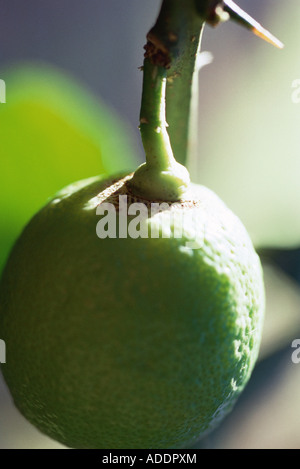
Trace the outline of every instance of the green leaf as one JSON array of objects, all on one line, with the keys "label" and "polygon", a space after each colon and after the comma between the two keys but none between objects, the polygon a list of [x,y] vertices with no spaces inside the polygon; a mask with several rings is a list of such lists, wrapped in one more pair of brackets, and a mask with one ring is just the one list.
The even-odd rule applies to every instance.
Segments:
[{"label": "green leaf", "polygon": [[6,85],[6,104],[0,104],[0,215],[1,219],[0,238],[0,270],[15,239],[24,225],[31,217],[55,192],[71,182],[100,174],[106,175],[135,169],[138,163],[137,152],[133,145],[133,131],[102,102],[61,72],[51,67],[28,65],[16,67],[0,74]]}]

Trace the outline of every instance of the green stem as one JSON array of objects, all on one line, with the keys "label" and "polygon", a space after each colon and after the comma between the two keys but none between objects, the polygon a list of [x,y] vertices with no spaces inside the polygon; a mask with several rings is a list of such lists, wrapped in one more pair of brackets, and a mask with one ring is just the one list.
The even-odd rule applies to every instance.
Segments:
[{"label": "green stem", "polygon": [[195,67],[197,56],[200,50],[201,35],[203,30],[204,22],[203,17],[199,16],[195,0],[164,0],[156,23],[147,36],[150,42],[156,44],[159,49],[167,51],[168,59],[166,97],[166,115],[169,126],[168,130],[172,144],[173,150],[176,160],[185,165],[188,157],[188,141],[190,121],[190,107],[193,97],[191,85],[195,71]]},{"label": "green stem", "polygon": [[132,190],[137,194],[147,198],[173,201],[182,199],[188,190],[190,179],[187,170],[175,160],[167,130],[165,107],[167,103],[167,115],[169,120],[172,146],[175,151],[176,159],[182,163],[186,163],[188,147],[189,123],[193,75],[204,21],[197,12],[194,0],[163,0],[161,9],[156,23],[147,36],[148,41],[145,47],[144,75],[140,122],[140,129],[147,162],[136,171],[130,185]]},{"label": "green stem", "polygon": [[142,101],[140,116],[140,131],[146,155],[146,161],[147,165],[162,171],[167,170],[171,163],[174,159],[169,137],[167,130],[167,126],[165,116],[165,100],[166,78],[166,68],[152,64],[149,59],[145,59],[143,69],[144,75]]},{"label": "green stem", "polygon": [[146,56],[143,69],[144,75],[142,99],[140,118],[140,130],[143,144],[146,156],[146,162],[136,170],[132,179],[128,184],[130,188],[135,194],[150,200],[176,201],[182,199],[189,188],[190,178],[187,169],[176,161],[173,154],[167,129],[165,106],[166,78],[166,68],[158,63],[158,60],[153,60]]},{"label": "green stem", "polygon": [[[168,201],[182,200],[189,192],[189,174],[185,167],[176,161],[173,155],[172,147],[177,160],[185,165],[188,158],[188,153],[193,151],[195,117],[198,113],[197,105],[193,101],[197,95],[197,75],[200,65],[199,56],[202,33],[205,21],[214,26],[232,17],[240,23],[249,27],[257,34],[279,46],[272,36],[240,9],[230,0],[163,0],[161,9],[156,23],[147,36],[147,43],[145,47],[144,78],[140,122],[141,135],[146,155],[146,162],[137,169],[129,183],[130,188],[135,194],[150,200],[158,199]],[[167,131],[166,114],[169,125],[172,145]]]},{"label": "green stem", "polygon": [[[163,0],[161,9],[156,23],[147,36],[147,43],[145,47],[144,76],[140,123],[141,134],[146,156],[146,163],[139,167],[129,184],[131,190],[138,195],[152,200],[157,199],[168,201],[180,200],[188,194],[190,179],[186,168],[177,162],[186,163],[188,152],[193,147],[189,143],[190,131],[193,123],[190,118],[192,94],[197,91],[195,75],[198,71],[196,66],[199,53],[202,32],[205,20],[216,23],[221,19],[215,11],[221,0]],[[172,149],[167,129],[166,113],[171,137]],[[176,161],[173,156],[172,147],[175,152]]]}]

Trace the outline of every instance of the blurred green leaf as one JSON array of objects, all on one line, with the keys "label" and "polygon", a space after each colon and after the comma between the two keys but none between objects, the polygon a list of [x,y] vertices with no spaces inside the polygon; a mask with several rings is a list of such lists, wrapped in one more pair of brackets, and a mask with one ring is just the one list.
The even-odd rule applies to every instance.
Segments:
[{"label": "blurred green leaf", "polygon": [[15,239],[24,225],[52,194],[73,181],[100,174],[106,175],[135,169],[138,162],[137,152],[133,144],[133,131],[101,101],[88,93],[84,88],[57,70],[47,66],[27,65],[16,67],[1,74],[1,78],[5,79],[7,92],[5,104],[0,104],[0,215],[1,219],[0,232],[0,270]]}]

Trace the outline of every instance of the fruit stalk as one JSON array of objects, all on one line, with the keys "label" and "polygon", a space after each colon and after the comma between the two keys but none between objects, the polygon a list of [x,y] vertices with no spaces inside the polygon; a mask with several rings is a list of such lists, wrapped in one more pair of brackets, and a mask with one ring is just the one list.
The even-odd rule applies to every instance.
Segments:
[{"label": "fruit stalk", "polygon": [[166,58],[150,45],[147,45],[143,69],[144,75],[142,99],[140,118],[140,131],[147,161],[136,170],[132,179],[129,183],[130,188],[132,192],[139,196],[149,200],[176,201],[181,200],[189,188],[190,180],[189,174],[186,168],[177,162],[174,157],[167,129],[165,106],[166,83],[167,71],[163,62]]},{"label": "fruit stalk", "polygon": [[148,41],[147,46],[151,45],[158,50],[158,57],[163,58],[165,62],[166,74],[167,79],[166,84],[166,116],[169,127],[168,131],[176,160],[182,164],[186,164],[188,157],[188,140],[190,120],[190,107],[193,97],[193,93],[191,85],[195,71],[195,67],[197,56],[200,50],[201,38],[204,24],[204,20],[198,13],[196,7],[195,0],[163,0],[161,9],[155,25],[149,32],[147,36]]},{"label": "fruit stalk", "polygon": [[[184,166],[188,158],[188,153],[193,151],[193,130],[195,134],[194,120],[198,113],[198,103],[191,106],[191,101],[197,97],[197,85],[196,74],[199,69],[199,55],[202,33],[205,22],[215,26],[231,18],[269,40],[272,35],[268,34],[261,26],[229,0],[185,0],[163,0],[161,9],[156,23],[147,35],[147,43],[145,47],[144,77],[140,121],[140,129],[147,162],[138,168],[129,184],[135,195],[151,200],[178,201],[186,198],[190,187],[190,179],[188,171]],[[169,124],[170,139],[167,129],[166,117]]]},{"label": "fruit stalk", "polygon": [[142,100],[140,116],[140,131],[146,155],[146,162],[149,167],[154,167],[162,171],[167,170],[169,166],[173,163],[174,158],[167,129],[165,106],[166,75],[166,70],[164,67],[152,64],[150,59],[146,58],[144,62],[143,71],[144,75],[143,86]]},{"label": "fruit stalk", "polygon": [[[146,157],[146,163],[139,168],[135,173],[131,183],[131,189],[138,195],[153,200],[176,201],[184,198],[189,189],[190,179],[187,169],[176,161],[186,163],[187,155],[193,75],[204,21],[197,13],[194,0],[188,0],[183,4],[181,0],[164,0],[156,23],[147,35],[147,40],[143,70],[143,88],[140,119],[140,130]],[[166,100],[168,109],[167,114],[171,121],[173,140],[171,145],[166,122]],[[175,159],[171,148],[175,149]]]}]

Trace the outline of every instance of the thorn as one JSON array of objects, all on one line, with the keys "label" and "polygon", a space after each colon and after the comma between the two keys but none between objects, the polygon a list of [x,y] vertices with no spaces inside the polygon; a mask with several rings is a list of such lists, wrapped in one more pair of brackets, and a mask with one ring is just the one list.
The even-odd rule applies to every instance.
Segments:
[{"label": "thorn", "polygon": [[256,21],[231,0],[224,0],[224,11],[228,13],[231,19],[236,22],[250,30],[257,36],[269,43],[280,49],[284,47],[283,43],[280,41],[268,31],[264,28]]}]

